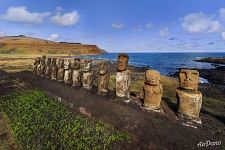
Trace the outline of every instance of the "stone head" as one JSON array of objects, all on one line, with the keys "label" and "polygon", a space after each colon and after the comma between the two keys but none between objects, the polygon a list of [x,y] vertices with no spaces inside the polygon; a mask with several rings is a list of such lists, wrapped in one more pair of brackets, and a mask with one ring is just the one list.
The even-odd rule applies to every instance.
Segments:
[{"label": "stone head", "polygon": [[47,58],[45,63],[46,63],[47,66],[50,66],[51,62],[51,58]]},{"label": "stone head", "polygon": [[52,58],[51,65],[52,66],[56,66],[56,58]]},{"label": "stone head", "polygon": [[70,69],[71,67],[71,62],[68,58],[66,61],[65,59],[64,65],[64,69]]},{"label": "stone head", "polygon": [[46,60],[46,56],[44,56],[46,55],[42,56],[41,61],[41,65],[44,65]]},{"label": "stone head", "polygon": [[117,64],[117,71],[123,71],[127,70],[127,68],[129,57],[127,54],[120,54],[118,55]]},{"label": "stone head", "polygon": [[107,73],[107,65],[106,61],[101,61],[99,64],[99,74],[103,74],[102,75]]},{"label": "stone head", "polygon": [[63,68],[64,66],[64,59],[59,59],[58,62],[58,68]]},{"label": "stone head", "polygon": [[39,57],[35,59],[34,64],[35,65],[41,64],[40,63],[41,58]]},{"label": "stone head", "polygon": [[92,66],[92,61],[90,60],[85,60],[83,64],[83,71],[90,71]]},{"label": "stone head", "polygon": [[192,90],[196,90],[198,89],[199,77],[199,72],[197,70],[181,69],[179,73],[179,77],[180,87],[184,89]]},{"label": "stone head", "polygon": [[73,68],[76,70],[79,70],[80,68],[80,58],[75,58],[74,60],[74,64]]},{"label": "stone head", "polygon": [[158,71],[154,70],[147,70],[145,76],[146,82],[150,84],[151,85],[159,85],[160,83],[160,73]]}]

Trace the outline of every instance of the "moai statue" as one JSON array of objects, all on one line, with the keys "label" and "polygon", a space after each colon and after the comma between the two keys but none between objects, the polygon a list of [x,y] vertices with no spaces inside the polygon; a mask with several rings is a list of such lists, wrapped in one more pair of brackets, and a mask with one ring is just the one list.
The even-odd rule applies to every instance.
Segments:
[{"label": "moai statue", "polygon": [[70,60],[66,60],[64,64],[64,71],[65,69],[64,74],[64,82],[67,84],[71,84],[72,82],[72,76],[71,61]]},{"label": "moai statue", "polygon": [[80,62],[80,58],[76,58],[75,57],[73,66],[72,79],[73,83],[72,86],[77,87],[81,85],[81,71]]},{"label": "moai statue", "polygon": [[179,82],[180,86],[176,91],[177,97],[178,109],[179,117],[182,117],[180,118],[191,120],[197,123],[201,123],[201,121],[199,117],[200,110],[202,105],[202,95],[200,91],[198,91],[199,76],[199,72],[195,70],[181,69],[179,73]]},{"label": "moai statue", "polygon": [[83,63],[82,74],[82,84],[83,88],[87,90],[91,90],[93,85],[92,86],[93,82],[93,72],[91,66],[92,68],[92,61],[90,60],[85,60],[84,65]]},{"label": "moai statue", "polygon": [[57,81],[62,82],[64,81],[64,59],[59,59],[58,62],[57,75]]},{"label": "moai statue", "polygon": [[46,60],[45,71],[44,75],[46,78],[50,78],[51,72],[51,58],[47,58]]},{"label": "moai statue", "polygon": [[51,78],[52,80],[56,80],[57,78],[57,71],[56,58],[52,58],[51,65]]},{"label": "moai statue", "polygon": [[107,72],[107,63],[105,61],[101,61],[99,65],[99,69],[98,82],[98,94],[102,95],[106,95],[108,91],[109,76]]},{"label": "moai statue", "polygon": [[38,75],[44,77],[45,70],[45,66],[46,56],[42,56],[41,60],[40,65],[38,68]]},{"label": "moai statue", "polygon": [[120,98],[124,98],[126,102],[130,102],[130,83],[131,79],[130,72],[127,68],[128,64],[129,56],[125,54],[119,54],[117,62],[117,66],[116,83],[116,96]]},{"label": "moai statue", "polygon": [[160,105],[162,97],[163,91],[163,89],[160,83],[160,73],[158,71],[154,70],[147,70],[145,76],[145,81],[143,89],[144,107],[142,108],[149,110],[160,110]]},{"label": "moai statue", "polygon": [[42,58],[39,57],[35,59],[33,69],[33,74],[36,75],[37,75],[38,67],[39,63],[40,65],[40,59]]}]

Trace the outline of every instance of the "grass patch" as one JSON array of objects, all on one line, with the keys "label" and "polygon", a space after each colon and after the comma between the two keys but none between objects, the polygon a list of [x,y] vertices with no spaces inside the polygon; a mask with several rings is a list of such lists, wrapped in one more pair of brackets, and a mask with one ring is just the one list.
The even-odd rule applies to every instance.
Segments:
[{"label": "grass patch", "polygon": [[[176,97],[176,89],[179,85],[178,81],[176,79],[169,77],[165,76],[161,76],[161,83],[163,87],[163,96],[166,97],[173,99]],[[144,76],[140,79],[134,80],[131,81],[131,91],[137,94],[141,94],[142,92],[142,91],[144,84],[145,81]],[[114,91],[115,91],[115,87],[116,79],[115,75],[110,75],[109,84],[109,90]]]},{"label": "grass patch", "polygon": [[9,123],[6,115],[5,114],[0,112],[0,149],[2,150],[6,150],[11,149],[9,150],[17,149],[16,143],[11,131]]},{"label": "grass patch", "polygon": [[9,118],[12,130],[15,137],[18,145],[23,149],[58,149],[56,148],[65,149],[108,149],[111,144],[119,142],[128,141],[129,137],[126,133],[122,133],[100,122],[96,122],[79,115],[75,115],[65,106],[59,102],[45,95],[42,91],[38,90],[31,90],[18,93],[14,93],[10,95],[1,97],[0,100],[0,111],[3,111],[7,116]]},{"label": "grass patch", "polygon": [[[165,76],[161,76],[161,83],[163,87],[163,97],[165,97],[169,98],[172,102],[176,103],[176,89],[179,85],[179,83],[177,79]],[[205,97],[203,96],[203,102],[202,107],[207,111],[213,115],[218,116],[223,116],[224,118],[225,110],[225,102],[223,101]],[[131,92],[133,92],[141,96],[142,89],[144,84],[144,76],[143,78],[135,80],[132,80],[131,85]],[[115,75],[111,75],[110,77],[109,84],[109,88],[111,91],[115,91],[115,86],[116,80]]]}]

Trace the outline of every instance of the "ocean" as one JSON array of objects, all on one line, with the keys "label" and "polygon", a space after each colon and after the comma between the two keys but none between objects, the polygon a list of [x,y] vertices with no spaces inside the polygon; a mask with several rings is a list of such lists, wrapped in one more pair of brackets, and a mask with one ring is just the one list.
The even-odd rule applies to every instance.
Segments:
[{"label": "ocean", "polygon": [[[225,52],[221,53],[127,53],[129,56],[129,64],[139,67],[148,67],[152,69],[158,70],[162,75],[169,75],[169,74],[179,70],[179,68],[197,68],[201,69],[208,68],[214,68],[215,66],[214,64],[194,61],[192,60],[199,59],[205,57],[223,57],[225,56]],[[105,53],[105,54],[90,56],[83,56],[81,57],[92,59],[104,59],[114,61],[118,60],[117,59],[118,53]]]}]

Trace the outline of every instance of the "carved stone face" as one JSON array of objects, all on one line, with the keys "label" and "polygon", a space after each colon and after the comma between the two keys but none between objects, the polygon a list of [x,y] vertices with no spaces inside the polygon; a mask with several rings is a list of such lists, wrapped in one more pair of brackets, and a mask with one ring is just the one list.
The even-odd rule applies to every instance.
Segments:
[{"label": "carved stone face", "polygon": [[71,61],[70,60],[66,60],[64,63],[64,69],[70,69],[71,67]]},{"label": "carved stone face", "polygon": [[74,61],[74,68],[75,70],[79,70],[80,68],[80,58],[75,58]]},{"label": "carved stone face", "polygon": [[199,72],[196,70],[181,69],[179,73],[179,75],[180,87],[185,89],[192,90],[196,90],[198,89],[199,77]]},{"label": "carved stone face", "polygon": [[41,65],[44,65],[46,60],[46,56],[42,56],[41,61]]},{"label": "carved stone face", "polygon": [[46,61],[46,65],[49,66],[50,66],[51,62],[51,58],[47,58]]},{"label": "carved stone face", "polygon": [[52,58],[51,66],[52,64],[52,66],[56,66],[56,58]]},{"label": "carved stone face", "polygon": [[58,68],[63,68],[64,66],[64,59],[59,59],[58,62]]},{"label": "carved stone face", "polygon": [[83,71],[90,71],[91,70],[92,62],[91,60],[85,60],[83,66]]},{"label": "carved stone face", "polygon": [[107,70],[107,63],[105,61],[101,61],[99,65],[99,74],[102,74],[100,75],[106,74]]},{"label": "carved stone face", "polygon": [[120,54],[118,57],[117,64],[117,71],[122,71],[127,70],[127,68],[129,57],[128,56],[124,54]]},{"label": "carved stone face", "polygon": [[147,84],[148,83],[151,85],[159,85],[160,83],[160,73],[158,71],[154,70],[147,70],[145,76]]},{"label": "carved stone face", "polygon": [[41,58],[39,57],[35,59],[34,65],[36,65],[40,64],[40,62]]}]

